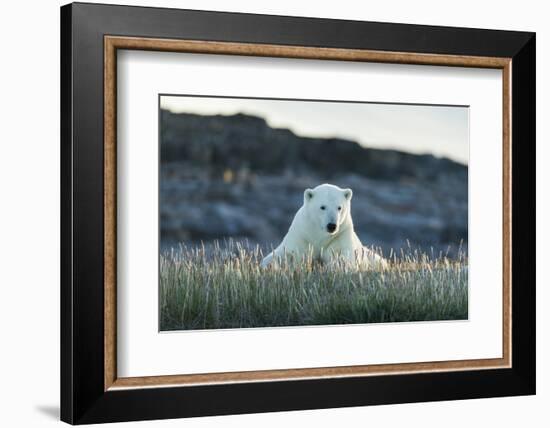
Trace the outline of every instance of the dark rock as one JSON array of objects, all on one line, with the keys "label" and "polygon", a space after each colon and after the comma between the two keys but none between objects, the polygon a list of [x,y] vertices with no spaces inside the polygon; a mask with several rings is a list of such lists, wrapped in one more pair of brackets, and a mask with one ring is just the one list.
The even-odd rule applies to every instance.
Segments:
[{"label": "dark rock", "polygon": [[397,151],[365,148],[354,142],[340,139],[319,139],[298,137],[288,130],[270,128],[263,119],[241,114],[233,116],[202,116],[161,111],[161,171],[160,190],[161,246],[165,249],[182,242],[193,245],[232,238],[245,239],[266,249],[276,246],[286,233],[295,213],[302,204],[304,189],[326,182],[353,189],[352,214],[357,233],[365,245],[380,246],[386,254],[391,250],[409,246],[427,252],[446,252],[449,246],[452,256],[460,243],[467,249],[468,233],[468,167],[447,159],[426,155],[416,155]]},{"label": "dark rock", "polygon": [[444,158],[437,158],[431,155],[418,155],[392,150],[365,148],[352,141],[334,138],[323,139],[298,137],[288,129],[273,129],[261,118],[239,114],[231,116],[205,116],[183,113],[176,114],[162,109],[161,114],[161,162],[175,162],[184,161],[197,166],[203,166],[221,171],[225,169],[239,170],[245,168],[258,173],[281,173],[289,170],[295,172],[304,171],[320,174],[329,178],[342,174],[352,173],[371,178],[391,180],[407,178],[430,180],[436,179],[442,174],[461,174],[467,177],[467,168],[463,165]]}]

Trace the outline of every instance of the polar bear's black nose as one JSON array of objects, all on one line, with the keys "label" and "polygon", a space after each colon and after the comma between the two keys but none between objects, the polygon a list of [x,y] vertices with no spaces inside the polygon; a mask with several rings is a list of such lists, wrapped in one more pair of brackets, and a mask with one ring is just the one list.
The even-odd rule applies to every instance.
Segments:
[{"label": "polar bear's black nose", "polygon": [[330,224],[327,224],[327,228],[328,232],[333,233],[336,229],[336,224],[332,223],[328,223]]}]

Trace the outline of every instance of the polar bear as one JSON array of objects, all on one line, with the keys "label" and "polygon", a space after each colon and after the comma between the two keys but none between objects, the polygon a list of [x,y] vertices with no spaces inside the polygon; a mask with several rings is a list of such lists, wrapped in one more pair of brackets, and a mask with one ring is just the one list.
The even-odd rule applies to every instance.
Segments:
[{"label": "polar bear", "polygon": [[297,212],[284,239],[279,246],[263,259],[262,266],[266,267],[274,261],[283,257],[291,256],[296,260],[302,260],[310,258],[320,261],[324,264],[338,263],[355,269],[378,268],[383,268],[387,266],[387,261],[373,251],[364,247],[355,232],[350,212],[353,193],[351,189],[342,189],[332,184],[322,184],[312,189],[306,189],[304,193],[304,201],[302,206]]}]

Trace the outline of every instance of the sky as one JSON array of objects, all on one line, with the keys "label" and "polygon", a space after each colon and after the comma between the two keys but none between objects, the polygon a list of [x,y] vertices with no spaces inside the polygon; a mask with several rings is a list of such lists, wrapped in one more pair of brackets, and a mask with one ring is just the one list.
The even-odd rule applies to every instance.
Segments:
[{"label": "sky", "polygon": [[181,96],[163,95],[160,101],[161,108],[177,113],[181,112],[205,115],[230,115],[241,113],[263,117],[272,128],[289,128],[297,135],[307,137],[335,137],[353,140],[366,147],[393,149],[414,153],[432,154],[438,157],[446,157],[464,164],[468,164],[469,146],[469,108],[462,106],[439,106],[323,101],[315,101]]}]

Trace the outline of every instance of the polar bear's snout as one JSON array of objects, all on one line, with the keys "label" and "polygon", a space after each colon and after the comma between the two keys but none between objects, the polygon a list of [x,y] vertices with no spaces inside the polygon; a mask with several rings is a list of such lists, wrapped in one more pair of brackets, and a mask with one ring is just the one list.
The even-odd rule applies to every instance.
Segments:
[{"label": "polar bear's snout", "polygon": [[[345,220],[345,216],[341,215],[342,214],[340,202],[332,203],[328,201],[323,201],[321,207],[318,211],[317,209],[318,222],[318,226],[326,233],[333,235],[337,234],[339,231],[339,227],[344,220]],[[315,209],[312,210],[315,212]]]}]

